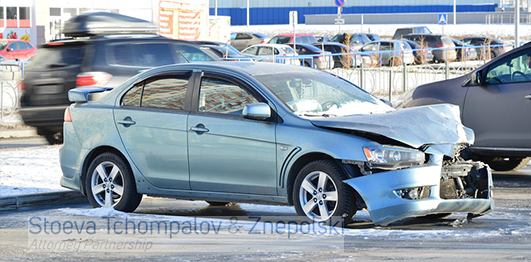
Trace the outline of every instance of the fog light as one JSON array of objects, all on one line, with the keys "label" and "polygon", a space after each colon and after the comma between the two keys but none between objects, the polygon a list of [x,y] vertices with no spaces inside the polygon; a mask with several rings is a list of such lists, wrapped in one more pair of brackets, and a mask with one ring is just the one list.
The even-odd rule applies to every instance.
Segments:
[{"label": "fog light", "polygon": [[397,196],[401,198],[411,200],[415,200],[424,199],[429,197],[431,192],[431,188],[429,187],[416,187],[414,188],[409,188],[397,190],[394,191]]},{"label": "fog light", "polygon": [[414,189],[410,191],[406,194],[406,198],[414,200],[414,199],[418,199],[418,194],[419,196],[417,189]]}]

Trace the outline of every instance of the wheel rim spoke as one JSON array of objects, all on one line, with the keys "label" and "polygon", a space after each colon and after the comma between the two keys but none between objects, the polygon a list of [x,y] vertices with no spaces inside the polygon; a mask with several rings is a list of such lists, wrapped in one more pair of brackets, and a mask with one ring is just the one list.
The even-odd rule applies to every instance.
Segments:
[{"label": "wheel rim spoke", "polygon": [[109,189],[105,191],[105,207],[112,207],[113,203],[111,191]]},{"label": "wheel rim spoke", "polygon": [[329,215],[329,212],[326,204],[324,203],[322,204],[320,204],[319,207],[320,212],[320,216],[322,220],[327,219]]},{"label": "wheel rim spoke", "polygon": [[337,201],[337,191],[329,191],[325,193],[326,195],[326,201]]},{"label": "wheel rim spoke", "polygon": [[113,186],[115,187],[112,189],[112,191],[120,196],[124,195],[123,194],[123,187],[119,185],[114,184]]},{"label": "wheel rim spoke", "polygon": [[308,178],[304,179],[301,186],[302,186],[302,188],[311,194],[313,194],[313,192],[317,190],[313,184],[308,180]]},{"label": "wheel rim spoke", "polygon": [[107,172],[105,170],[103,165],[101,164],[96,167],[96,171],[103,182],[107,177]]},{"label": "wheel rim spoke", "polygon": [[317,188],[320,189],[324,190],[325,188],[326,182],[328,178],[327,174],[323,172],[319,172],[319,176]]},{"label": "wheel rim spoke", "polygon": [[305,213],[309,215],[311,212],[315,207],[317,203],[313,202],[314,201],[310,201],[305,204],[304,203],[303,209]]},{"label": "wheel rim spoke", "polygon": [[103,185],[103,183],[95,185],[92,188],[93,194],[97,195],[98,194],[99,194],[106,189],[103,188],[104,183]]},{"label": "wheel rim spoke", "polygon": [[114,181],[116,177],[116,175],[120,173],[120,170],[118,166],[114,165],[113,166],[113,167],[109,175],[109,179],[110,178]]}]

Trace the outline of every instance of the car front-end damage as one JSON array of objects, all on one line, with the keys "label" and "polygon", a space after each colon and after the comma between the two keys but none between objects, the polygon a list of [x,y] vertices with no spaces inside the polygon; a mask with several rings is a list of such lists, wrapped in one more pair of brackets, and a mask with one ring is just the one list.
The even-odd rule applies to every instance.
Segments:
[{"label": "car front-end damage", "polygon": [[457,107],[448,105],[439,105],[406,110],[401,110],[368,118],[351,118],[347,121],[315,121],[314,125],[333,129],[344,132],[348,131],[355,135],[369,138],[377,144],[362,148],[366,160],[341,160],[347,170],[354,170],[344,182],[356,190],[360,198],[357,202],[360,209],[365,207],[369,212],[373,223],[377,225],[386,225],[405,218],[435,214],[468,213],[472,216],[482,215],[491,211],[494,204],[492,197],[492,178],[490,168],[483,163],[463,159],[460,155],[461,150],[473,143],[474,137],[473,132],[461,124]]}]

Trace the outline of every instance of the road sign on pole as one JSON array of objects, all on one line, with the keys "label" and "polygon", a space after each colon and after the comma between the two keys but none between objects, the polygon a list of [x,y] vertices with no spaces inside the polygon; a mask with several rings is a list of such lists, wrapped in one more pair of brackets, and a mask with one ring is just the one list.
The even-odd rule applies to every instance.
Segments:
[{"label": "road sign on pole", "polygon": [[334,0],[335,5],[338,7],[343,7],[345,3],[345,0]]},{"label": "road sign on pole", "polygon": [[438,24],[442,25],[447,24],[447,14],[445,13],[439,13],[438,16]]}]

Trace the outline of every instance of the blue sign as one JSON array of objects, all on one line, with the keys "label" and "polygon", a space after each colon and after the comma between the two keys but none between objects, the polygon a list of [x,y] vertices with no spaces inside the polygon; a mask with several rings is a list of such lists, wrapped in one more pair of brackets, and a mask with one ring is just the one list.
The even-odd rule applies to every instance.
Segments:
[{"label": "blue sign", "polygon": [[343,7],[345,3],[345,0],[334,0],[336,6],[339,7]]},{"label": "blue sign", "polygon": [[447,24],[447,14],[445,13],[441,13],[439,14],[438,15],[438,24],[442,25]]}]

